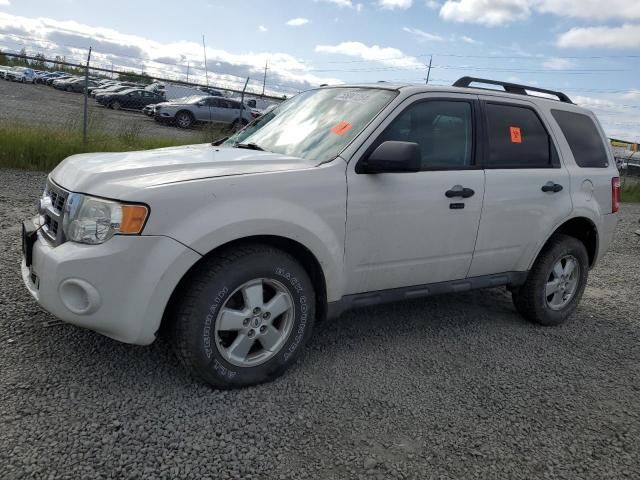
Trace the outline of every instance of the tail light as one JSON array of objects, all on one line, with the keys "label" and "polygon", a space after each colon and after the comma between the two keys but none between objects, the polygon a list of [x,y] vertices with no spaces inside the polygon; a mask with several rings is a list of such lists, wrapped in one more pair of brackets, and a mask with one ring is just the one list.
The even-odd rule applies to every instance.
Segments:
[{"label": "tail light", "polygon": [[619,209],[620,199],[620,177],[613,177],[611,181],[612,190],[612,213],[616,213]]}]

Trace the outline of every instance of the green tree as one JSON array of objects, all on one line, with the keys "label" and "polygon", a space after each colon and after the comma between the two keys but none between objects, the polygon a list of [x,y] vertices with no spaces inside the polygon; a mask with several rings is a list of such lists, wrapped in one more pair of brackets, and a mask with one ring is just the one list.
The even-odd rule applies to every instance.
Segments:
[{"label": "green tree", "polygon": [[0,50],[0,65],[10,65],[10,61],[8,57]]},{"label": "green tree", "polygon": [[35,55],[36,59],[31,62],[31,67],[37,70],[43,70],[47,69],[46,57],[41,53],[39,53]]},{"label": "green tree", "polygon": [[[29,62],[26,58],[22,58],[18,57],[16,63],[16,64],[22,66],[28,66]],[[27,52],[25,48],[22,48],[19,53],[20,56],[25,57],[27,56]]]},{"label": "green tree", "polygon": [[123,81],[141,83],[146,85],[150,84],[154,82],[153,78],[147,74],[143,72],[139,74],[132,72],[123,72],[118,74],[118,80]]}]

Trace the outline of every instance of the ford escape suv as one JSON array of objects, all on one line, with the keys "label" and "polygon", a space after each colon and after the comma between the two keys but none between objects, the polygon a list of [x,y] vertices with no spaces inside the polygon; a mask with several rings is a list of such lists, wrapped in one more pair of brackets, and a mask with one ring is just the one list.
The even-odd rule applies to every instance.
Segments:
[{"label": "ford escape suv", "polygon": [[293,97],[226,140],[210,144],[138,152],[79,154],[68,158],[49,174],[38,216],[23,223],[23,281],[40,306],[65,321],[131,344],[151,344],[160,330],[168,335],[178,356],[194,376],[219,388],[244,386],[272,380],[290,366],[310,336],[315,321],[351,308],[476,288],[504,286],[511,291],[515,307],[525,318],[543,325],[558,325],[571,315],[581,299],[590,269],[608,248],[614,231],[619,201],[619,177],[604,134],[594,114],[573,104],[564,93],[465,76],[450,87],[388,84],[321,87]]}]

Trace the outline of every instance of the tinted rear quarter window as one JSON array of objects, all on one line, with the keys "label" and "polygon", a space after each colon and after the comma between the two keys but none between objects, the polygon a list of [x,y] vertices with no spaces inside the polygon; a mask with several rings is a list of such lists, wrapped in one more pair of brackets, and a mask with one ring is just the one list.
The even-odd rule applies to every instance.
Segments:
[{"label": "tinted rear quarter window", "polygon": [[488,163],[488,168],[550,168],[553,163],[552,145],[548,134],[537,114],[529,108],[509,105],[486,103],[489,154]]},{"label": "tinted rear quarter window", "polygon": [[606,150],[599,132],[591,118],[587,115],[561,110],[552,110],[552,114],[562,131],[569,145],[576,163],[579,167],[586,168],[604,168],[608,166],[608,159]]}]

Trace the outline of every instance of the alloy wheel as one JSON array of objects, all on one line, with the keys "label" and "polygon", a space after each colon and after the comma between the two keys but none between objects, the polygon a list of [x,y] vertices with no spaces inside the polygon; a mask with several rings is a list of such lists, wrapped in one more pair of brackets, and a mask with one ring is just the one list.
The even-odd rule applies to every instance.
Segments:
[{"label": "alloy wheel", "polygon": [[257,278],[244,283],[229,296],[218,313],[215,324],[216,347],[221,355],[231,364],[242,367],[252,367],[266,362],[278,353],[286,342],[292,330],[294,322],[294,305],[292,296],[288,289],[277,280],[265,278]]}]

